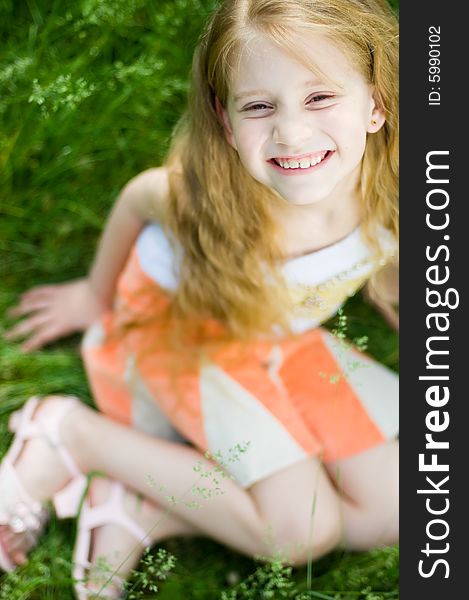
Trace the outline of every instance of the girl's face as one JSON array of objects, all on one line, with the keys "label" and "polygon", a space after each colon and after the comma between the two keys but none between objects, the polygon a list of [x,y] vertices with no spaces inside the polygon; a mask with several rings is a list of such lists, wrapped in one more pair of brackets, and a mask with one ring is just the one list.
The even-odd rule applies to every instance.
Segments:
[{"label": "girl's face", "polygon": [[314,204],[353,195],[357,187],[361,162],[365,148],[367,133],[378,131],[384,122],[384,117],[374,101],[371,87],[351,64],[344,53],[329,40],[321,36],[304,38],[304,46],[324,77],[310,70],[267,39],[259,36],[250,42],[243,53],[233,79],[226,110],[217,103],[218,111],[223,121],[228,142],[236,149],[243,165],[255,179],[271,188],[291,204],[299,205]]}]

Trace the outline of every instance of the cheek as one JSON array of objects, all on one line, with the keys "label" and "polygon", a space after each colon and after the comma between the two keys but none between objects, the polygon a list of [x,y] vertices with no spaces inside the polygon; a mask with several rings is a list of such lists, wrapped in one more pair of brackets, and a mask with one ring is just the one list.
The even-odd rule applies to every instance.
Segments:
[{"label": "cheek", "polygon": [[254,126],[250,124],[244,124],[238,127],[235,132],[235,137],[238,153],[243,163],[245,158],[251,160],[256,156],[258,156],[262,145],[262,141],[264,138],[263,128],[258,125]]},{"label": "cheek", "polygon": [[328,124],[328,132],[337,145],[339,150],[341,149],[356,154],[363,154],[366,143],[366,129],[365,120],[361,114],[351,112],[347,112],[341,113],[336,112],[330,120]]}]

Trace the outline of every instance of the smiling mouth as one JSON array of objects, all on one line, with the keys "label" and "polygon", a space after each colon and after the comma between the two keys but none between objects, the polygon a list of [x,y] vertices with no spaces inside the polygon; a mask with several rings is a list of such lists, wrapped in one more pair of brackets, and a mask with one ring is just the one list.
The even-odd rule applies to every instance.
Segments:
[{"label": "smiling mouth", "polygon": [[277,157],[270,159],[270,162],[283,169],[288,170],[295,170],[308,169],[316,166],[321,163],[331,155],[334,151],[328,150],[309,154],[295,157]]}]

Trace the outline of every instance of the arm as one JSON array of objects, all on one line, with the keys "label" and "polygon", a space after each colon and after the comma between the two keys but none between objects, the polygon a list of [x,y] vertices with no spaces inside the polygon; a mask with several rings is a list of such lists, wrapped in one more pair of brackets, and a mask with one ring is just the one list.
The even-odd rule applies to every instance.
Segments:
[{"label": "arm", "polygon": [[113,208],[107,222],[88,276],[82,279],[55,285],[39,286],[28,291],[21,296],[19,304],[8,313],[14,317],[26,317],[4,335],[6,339],[14,340],[20,338],[26,338],[21,347],[25,351],[33,350],[68,334],[86,329],[106,310],[111,307],[117,279],[125,263],[131,247],[145,223],[151,220],[163,220],[166,200],[168,196],[167,172],[164,168],[147,170],[134,178],[124,187]]},{"label": "arm", "polygon": [[96,295],[106,308],[111,306],[117,279],[124,265],[132,246],[141,230],[148,221],[161,221],[163,217],[163,206],[168,194],[166,172],[164,168],[145,171],[130,181],[123,189],[112,210],[99,243],[95,257],[88,275],[89,284]]},{"label": "arm", "polygon": [[364,294],[366,298],[382,315],[385,319],[394,329],[399,330],[399,313],[398,309],[399,301],[399,267],[395,264],[391,264],[386,266],[376,274],[375,278],[365,286]]}]

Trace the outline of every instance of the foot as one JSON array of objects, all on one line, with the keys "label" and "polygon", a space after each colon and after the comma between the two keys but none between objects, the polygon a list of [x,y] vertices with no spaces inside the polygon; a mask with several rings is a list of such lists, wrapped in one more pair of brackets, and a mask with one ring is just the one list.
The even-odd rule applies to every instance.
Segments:
[{"label": "foot", "polygon": [[[133,522],[135,530],[131,531],[116,519],[114,510],[106,504],[110,501],[116,481],[101,477],[97,477],[91,482],[87,499],[82,510],[85,514],[80,516],[77,544],[75,551],[75,559],[78,564],[88,563],[86,567],[77,578],[85,580],[77,587],[79,598],[119,598],[122,592],[125,580],[138,563],[145,548],[156,540],[159,520],[165,518],[164,511],[148,499],[144,499],[126,487],[119,498],[120,508],[124,513],[124,520]],[[93,530],[89,530],[94,525]]]},{"label": "foot", "polygon": [[[58,424],[56,432],[50,424],[55,423],[60,404],[64,404],[64,397],[52,396],[35,404],[30,400],[30,406],[34,406],[29,418],[29,423],[24,424],[25,418],[18,428],[12,449],[7,455],[11,461],[12,469],[4,463],[0,472],[0,484],[2,488],[0,496],[0,550],[3,556],[2,567],[12,568],[25,562],[28,552],[36,545],[38,537],[47,519],[46,503],[57,492],[65,487],[78,472],[70,473],[77,467],[64,463],[63,451],[58,449],[58,444],[53,445],[54,439],[48,436],[49,430],[55,440],[59,439],[62,427],[76,407],[81,406],[78,402],[72,404]],[[45,433],[36,431],[31,434],[31,428],[40,423],[49,424],[43,428]],[[14,443],[18,449],[18,453],[14,448]]]}]

